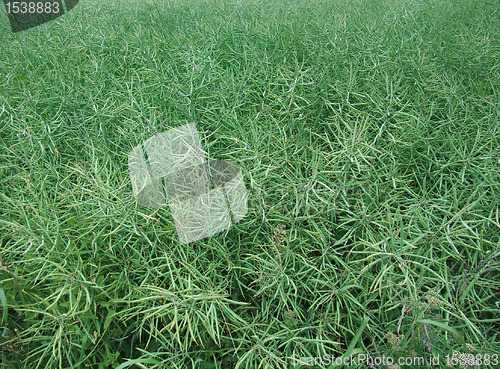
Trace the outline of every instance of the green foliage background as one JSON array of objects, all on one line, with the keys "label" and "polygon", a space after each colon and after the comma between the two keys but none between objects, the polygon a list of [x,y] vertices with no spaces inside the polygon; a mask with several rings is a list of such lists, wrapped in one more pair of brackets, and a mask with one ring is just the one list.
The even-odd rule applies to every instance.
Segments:
[{"label": "green foliage background", "polygon": [[[13,35],[4,15],[0,22],[0,217],[0,364],[5,368],[137,367],[202,368],[277,368],[291,364],[291,358],[366,352],[373,356],[451,355],[453,351],[483,355],[498,353],[500,266],[500,149],[500,3],[493,1],[332,1],[312,0],[234,1],[83,1],[68,14],[39,27]],[[136,207],[127,170],[127,152],[153,134],[194,121],[210,156],[240,163],[248,190],[249,214],[232,229],[186,247],[179,245],[169,210]]]}]

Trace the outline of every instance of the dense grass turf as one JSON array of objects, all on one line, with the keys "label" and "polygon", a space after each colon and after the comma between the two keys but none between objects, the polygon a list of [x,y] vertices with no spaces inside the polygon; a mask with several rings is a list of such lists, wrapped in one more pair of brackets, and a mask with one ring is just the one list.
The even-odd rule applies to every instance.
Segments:
[{"label": "dense grass turf", "polygon": [[[429,357],[440,355],[440,367],[446,367],[445,354],[500,354],[500,213],[500,3],[491,0],[361,1],[282,0],[264,1],[82,1],[71,13],[39,27],[12,35],[5,15],[1,15],[0,80],[0,361],[3,368],[135,367],[204,368],[276,368],[308,363],[306,357],[365,353],[375,357]],[[210,157],[233,160],[241,165],[249,194],[248,216],[232,229],[185,247],[179,245],[169,210],[136,207],[126,164],[130,149],[160,131],[195,121]]]}]

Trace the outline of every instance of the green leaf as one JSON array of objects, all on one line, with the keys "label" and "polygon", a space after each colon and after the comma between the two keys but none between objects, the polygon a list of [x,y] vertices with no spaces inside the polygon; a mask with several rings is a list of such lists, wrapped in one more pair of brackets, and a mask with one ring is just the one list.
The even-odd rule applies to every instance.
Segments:
[{"label": "green leaf", "polygon": [[[353,339],[351,341],[346,351],[341,357],[342,362],[346,357],[351,357],[351,355],[362,352],[362,350],[358,348],[356,350],[355,347],[368,323],[370,318],[366,316]],[[330,369],[338,369],[343,368],[344,364],[334,366],[332,365],[328,368]]]},{"label": "green leaf", "polygon": [[464,339],[458,331],[453,327],[451,327],[444,323],[428,319],[421,319],[423,320],[419,320],[415,321],[418,323],[425,324],[430,324],[448,331],[454,335],[463,343],[465,343]]},{"label": "green leaf", "polygon": [[106,330],[109,326],[113,318],[114,313],[115,315],[115,310],[109,308],[107,316],[104,323],[104,330]]},{"label": "green leaf", "polygon": [[121,369],[129,367],[129,366],[141,363],[146,363],[151,364],[162,365],[162,363],[154,359],[134,359],[132,360],[128,360],[127,362],[123,363],[116,368],[114,369]]},{"label": "green leaf", "polygon": [[2,305],[3,309],[2,322],[5,324],[7,324],[8,314],[8,309],[6,296],[3,289],[0,286],[0,302]]}]

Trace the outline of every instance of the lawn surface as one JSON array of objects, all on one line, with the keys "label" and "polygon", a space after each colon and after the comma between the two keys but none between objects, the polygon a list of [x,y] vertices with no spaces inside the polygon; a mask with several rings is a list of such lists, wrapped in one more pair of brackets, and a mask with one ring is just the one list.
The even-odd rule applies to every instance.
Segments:
[{"label": "lawn surface", "polygon": [[[491,0],[361,1],[281,0],[257,1],[100,1],[82,0],[71,12],[51,22],[20,33],[12,33],[5,12],[0,18],[0,366],[7,368],[142,368],[301,368],[312,362],[306,358],[358,354],[392,357],[440,357],[439,367],[446,367],[446,356],[473,354],[483,360],[481,368],[495,368],[500,358],[484,356],[500,353],[500,52],[500,2]],[[180,246],[170,210],[136,206],[126,160],[131,149],[158,132],[195,121],[208,157],[231,160],[241,165],[248,194],[249,213],[240,223],[224,232],[186,246]],[[456,356],[456,369],[466,356]],[[318,367],[330,367],[325,359]]]}]

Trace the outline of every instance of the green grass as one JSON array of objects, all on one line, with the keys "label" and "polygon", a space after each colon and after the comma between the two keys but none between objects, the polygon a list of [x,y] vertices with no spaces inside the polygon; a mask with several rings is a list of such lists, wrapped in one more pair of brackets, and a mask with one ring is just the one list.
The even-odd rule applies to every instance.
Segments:
[{"label": "green grass", "polygon": [[[82,1],[68,14],[42,26],[13,35],[4,14],[0,23],[0,366],[7,368],[133,367],[204,368],[268,368],[293,367],[292,357],[339,356],[362,351],[374,357],[441,356],[440,367],[447,367],[443,356],[457,352],[479,355],[500,353],[500,123],[500,2],[472,0],[310,1],[286,0],[260,1]],[[158,210],[135,206],[126,159],[131,149],[156,133],[194,121],[211,158],[232,160],[241,166],[248,191],[249,211],[245,219],[229,230],[187,246],[180,246],[168,208]]]}]

